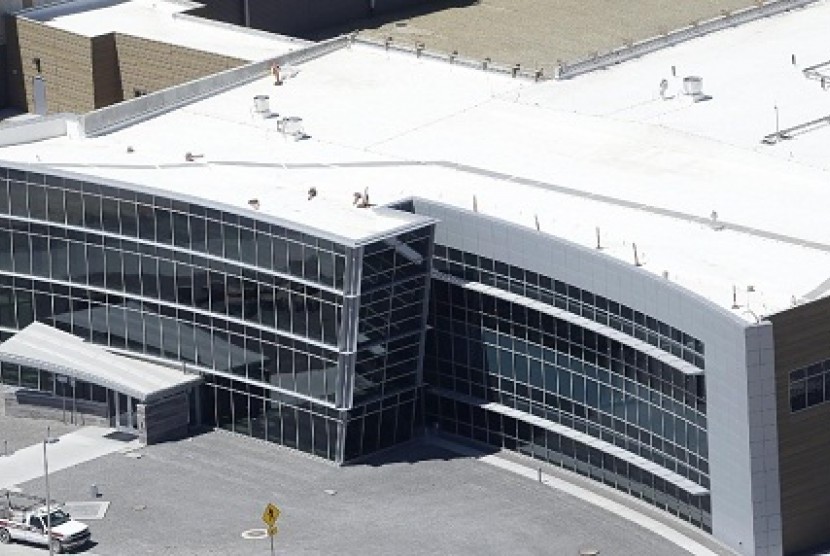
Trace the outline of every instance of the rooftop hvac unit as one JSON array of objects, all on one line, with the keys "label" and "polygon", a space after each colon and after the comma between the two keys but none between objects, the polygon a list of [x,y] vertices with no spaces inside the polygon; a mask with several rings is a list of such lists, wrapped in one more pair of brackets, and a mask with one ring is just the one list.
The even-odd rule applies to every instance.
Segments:
[{"label": "rooftop hvac unit", "polygon": [[698,76],[688,76],[683,78],[683,88],[685,95],[696,96],[702,95],[702,78]]},{"label": "rooftop hvac unit", "polygon": [[261,118],[267,118],[271,114],[270,107],[270,99],[268,95],[256,95],[253,100],[254,102],[254,113],[258,114]]}]

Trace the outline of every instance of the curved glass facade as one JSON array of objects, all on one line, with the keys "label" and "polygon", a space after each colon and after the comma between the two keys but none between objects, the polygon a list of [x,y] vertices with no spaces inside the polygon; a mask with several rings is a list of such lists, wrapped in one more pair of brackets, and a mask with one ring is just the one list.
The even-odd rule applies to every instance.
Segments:
[{"label": "curved glass facade", "polygon": [[[687,374],[645,352],[603,334],[601,326],[593,329],[538,310],[532,302],[541,297],[555,306],[555,298],[540,296],[539,284],[553,281],[520,268],[503,265],[505,272],[498,272],[490,259],[436,245],[433,273],[429,332],[425,360],[425,382],[432,387],[427,398],[426,419],[447,431],[522,452],[567,467],[642,498],[705,529],[711,529],[709,498],[704,493],[710,484],[709,475],[705,389],[703,374]],[[579,304],[565,303],[585,321],[589,296],[581,290]],[[696,348],[687,352],[687,360],[702,354],[702,344],[681,333],[674,334]],[[610,447],[618,447],[639,458],[619,458]],[[537,418],[566,429],[541,427]],[[608,451],[586,441],[590,438],[599,439]],[[595,323],[601,311],[592,305],[591,311]],[[487,287],[481,289],[475,277],[483,277]],[[521,277],[532,279],[532,283],[520,285]],[[670,353],[673,344],[663,344]],[[476,263],[484,268],[472,270]]]},{"label": "curved glass facade", "polygon": [[[426,293],[433,228],[429,220],[365,245],[356,245],[300,229],[250,211],[248,215],[125,185],[104,184],[48,174],[0,168],[0,328],[7,336],[37,320],[103,346],[190,365],[205,375],[201,415],[207,423],[282,444],[342,462],[346,429],[358,431],[351,458],[412,436],[415,420]],[[356,300],[365,300],[360,311],[344,316],[344,306],[357,307]],[[379,400],[384,408],[378,413],[361,404]],[[4,381],[23,376],[6,365]],[[398,425],[398,411],[405,415],[410,426]],[[384,311],[381,321],[369,313]],[[373,427],[362,423],[373,418]]]},{"label": "curved glass facade", "polygon": [[[123,185],[92,183],[54,175],[0,169],[0,332],[7,336],[37,320],[112,349],[188,365],[205,376],[201,399],[202,421],[221,428],[278,443],[341,463],[409,439],[426,425],[559,464],[646,500],[705,529],[711,530],[710,487],[704,342],[634,308],[533,271],[444,245],[433,245],[434,221],[420,216],[403,228],[356,244],[249,211],[235,211]],[[0,380],[48,389],[54,383],[27,370],[4,365]]]}]

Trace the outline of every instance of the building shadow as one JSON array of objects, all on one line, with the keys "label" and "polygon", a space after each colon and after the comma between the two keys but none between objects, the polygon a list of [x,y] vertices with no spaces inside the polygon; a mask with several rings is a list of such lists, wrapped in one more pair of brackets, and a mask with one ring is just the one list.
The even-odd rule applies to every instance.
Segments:
[{"label": "building shadow", "polygon": [[469,459],[498,453],[499,449],[491,446],[453,435],[430,433],[416,437],[411,440],[348,462],[345,466],[365,466],[378,467],[395,464],[413,464],[429,461],[449,461],[459,459]]},{"label": "building shadow", "polygon": [[462,8],[477,5],[478,0],[436,0],[415,6],[377,12],[372,16],[354,19],[338,25],[306,33],[303,38],[316,41],[323,40],[368,29],[377,29],[391,23],[399,22],[425,15],[450,9]]}]

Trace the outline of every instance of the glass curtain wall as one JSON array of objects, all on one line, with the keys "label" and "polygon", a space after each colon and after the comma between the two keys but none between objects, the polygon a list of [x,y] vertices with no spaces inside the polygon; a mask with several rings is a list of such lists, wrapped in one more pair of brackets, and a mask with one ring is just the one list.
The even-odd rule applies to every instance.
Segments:
[{"label": "glass curtain wall", "polygon": [[[525,422],[476,407],[491,401],[598,438],[649,460],[707,489],[709,484],[705,389],[703,375],[687,375],[659,360],[600,334],[514,302],[463,287],[471,278],[470,268],[483,262],[475,254],[463,253],[464,267],[442,257],[448,250],[436,245],[435,266],[462,280],[452,282],[433,277],[424,379],[433,394],[427,397],[426,416],[428,424],[439,424],[444,430],[529,454],[603,480],[707,529],[711,526],[708,496],[694,496],[632,465]],[[513,276],[527,276],[526,271],[510,269]]]},{"label": "glass curtain wall", "polygon": [[363,248],[358,329],[354,370],[353,407],[348,416],[344,459],[349,460],[409,439],[420,423],[419,388],[422,382],[422,358],[428,294],[433,229],[432,225],[369,244]]},{"label": "glass curtain wall", "polygon": [[[145,192],[40,173],[0,168],[0,330],[6,337],[37,319],[98,344],[207,368],[208,399],[202,410],[209,423],[291,446],[329,458],[336,457],[338,411],[333,410],[338,383],[338,344],[341,328],[346,246],[267,221]],[[0,376],[4,382],[32,382],[28,375],[5,366]]]}]

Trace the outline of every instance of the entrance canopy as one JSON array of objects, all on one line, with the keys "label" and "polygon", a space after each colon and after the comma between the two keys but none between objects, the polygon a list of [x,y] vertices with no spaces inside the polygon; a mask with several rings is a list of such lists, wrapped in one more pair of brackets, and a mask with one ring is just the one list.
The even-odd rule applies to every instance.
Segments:
[{"label": "entrance canopy", "polygon": [[157,400],[190,388],[202,380],[200,376],[187,374],[172,368],[110,353],[103,347],[88,343],[73,335],[41,323],[34,322],[0,345],[0,361],[36,368],[64,375],[108,388],[135,398],[141,403]]}]

